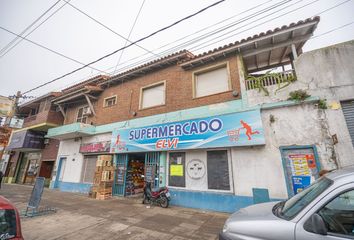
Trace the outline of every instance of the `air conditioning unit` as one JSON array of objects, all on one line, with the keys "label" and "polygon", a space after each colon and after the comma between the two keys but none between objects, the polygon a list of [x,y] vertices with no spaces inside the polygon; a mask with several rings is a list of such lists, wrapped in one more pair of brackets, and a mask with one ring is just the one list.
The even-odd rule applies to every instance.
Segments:
[{"label": "air conditioning unit", "polygon": [[88,108],[84,108],[83,111],[83,115],[91,115],[92,113],[91,109],[87,107]]}]

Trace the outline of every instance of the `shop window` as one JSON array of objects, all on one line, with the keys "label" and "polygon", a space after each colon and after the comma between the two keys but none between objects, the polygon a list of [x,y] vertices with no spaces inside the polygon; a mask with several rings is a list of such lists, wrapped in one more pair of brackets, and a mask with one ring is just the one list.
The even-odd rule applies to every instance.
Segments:
[{"label": "shop window", "polygon": [[200,71],[194,73],[193,86],[194,84],[194,97],[196,98],[210,95],[220,93],[231,90],[227,64],[223,64],[215,67]]},{"label": "shop window", "polygon": [[170,153],[169,158],[169,186],[180,187],[185,187],[185,153],[183,152],[173,152],[175,153]]},{"label": "shop window", "polygon": [[114,96],[106,98],[104,100],[104,107],[109,107],[115,105],[117,101],[117,96]]},{"label": "shop window", "polygon": [[207,162],[208,184],[208,189],[219,190],[230,190],[230,185],[228,160],[227,151],[225,150],[219,150],[215,151],[208,151],[207,154]]},{"label": "shop window", "polygon": [[161,82],[159,83],[142,88],[141,92],[140,101],[140,109],[163,105],[165,104],[165,82]]},{"label": "shop window", "polygon": [[86,123],[87,121],[87,116],[88,114],[86,113],[90,112],[90,110],[88,106],[83,107],[79,108],[77,117],[77,121],[75,122]]},{"label": "shop window", "polygon": [[84,159],[83,165],[81,178],[81,182],[86,183],[93,183],[94,176],[95,172],[97,156],[85,156]]},{"label": "shop window", "polygon": [[341,194],[334,199],[330,202],[323,208],[319,211],[319,215],[323,218],[329,233],[334,233],[334,236],[338,234],[342,237],[347,237],[352,238],[354,235],[353,228],[354,230],[354,221],[353,223],[354,215],[354,190],[352,190]]}]

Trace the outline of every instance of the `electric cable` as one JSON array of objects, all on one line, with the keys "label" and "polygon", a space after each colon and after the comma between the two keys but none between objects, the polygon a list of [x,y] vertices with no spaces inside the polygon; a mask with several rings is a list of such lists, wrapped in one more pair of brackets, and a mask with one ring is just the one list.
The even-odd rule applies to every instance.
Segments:
[{"label": "electric cable", "polygon": [[[20,35],[13,32],[5,28],[0,26],[0,30],[1,29],[9,33],[19,37],[20,38],[29,42],[39,47],[49,51],[55,54],[70,60],[81,65],[82,65],[86,66],[87,65],[79,61],[65,55],[49,48],[42,45],[24,37],[20,36]],[[109,74],[105,72],[96,68],[89,66],[88,67],[92,69],[103,73],[107,74]],[[24,92],[23,94],[25,94]]]},{"label": "electric cable", "polygon": [[72,4],[65,0],[62,1],[69,3],[67,4],[71,6],[71,7],[78,11],[82,14],[89,18],[106,29],[110,31],[116,35],[129,42],[133,45],[135,45],[140,48],[149,53],[158,57],[160,57],[160,56],[145,48],[137,44],[135,43],[137,42],[133,42],[123,36],[115,31],[104,24],[83,11]]},{"label": "electric cable", "polygon": [[118,52],[131,46],[146,39],[151,37],[176,25],[199,14],[225,1],[226,0],[220,0],[206,7],[177,21],[152,33],[138,40],[131,43],[124,47],[118,49],[112,52],[101,57],[100,58],[72,71],[65,74],[52,80],[46,82],[23,93],[24,94],[31,92],[37,89],[47,85],[56,81],[72,74],[76,72],[102,60],[108,57],[113,55]]},{"label": "electric cable", "polygon": [[322,36],[333,32],[339,30],[348,26],[349,26],[354,23],[354,21],[351,22],[346,24],[345,24],[330,30],[320,34],[314,36],[309,39],[312,40],[314,39]]},{"label": "electric cable", "polygon": [[[142,4],[141,5],[137,15],[136,16],[132,26],[129,33],[126,41],[125,42],[124,47],[127,45],[128,41],[129,40],[133,30],[140,15],[140,14],[145,2],[145,0],[143,0]],[[117,67],[119,64],[121,60],[122,56],[124,52],[124,49],[120,52],[120,53],[117,63],[115,67],[115,68],[114,72],[117,68]]]},{"label": "electric cable", "polygon": [[[33,22],[23,30],[20,34],[21,36],[29,29],[34,25],[44,16],[53,8],[61,1],[59,0],[57,1],[48,9],[43,13]],[[1,54],[15,42],[18,40],[18,37],[15,38],[11,41],[4,47],[0,50],[0,54]]]}]

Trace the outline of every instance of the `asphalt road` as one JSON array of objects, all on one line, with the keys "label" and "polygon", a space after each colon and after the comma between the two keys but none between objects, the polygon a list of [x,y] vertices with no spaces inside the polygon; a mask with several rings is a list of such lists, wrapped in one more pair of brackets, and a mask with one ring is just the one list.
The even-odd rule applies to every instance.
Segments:
[{"label": "asphalt road", "polygon": [[[114,198],[107,200],[98,200],[89,198],[87,195],[72,193],[67,193],[49,189],[44,190],[41,203],[42,207],[47,206],[56,208],[58,212],[31,218],[22,217],[21,221],[22,225],[22,229],[25,240],[73,239],[77,240],[96,239],[168,239],[174,240],[197,239],[217,239],[218,232],[221,230],[225,221],[229,215],[228,214],[176,207],[174,206],[164,209],[158,206],[147,206],[141,204],[141,199]],[[32,190],[32,186],[28,186],[13,184],[4,184],[0,190],[0,194],[8,198],[21,212],[25,209]]]}]

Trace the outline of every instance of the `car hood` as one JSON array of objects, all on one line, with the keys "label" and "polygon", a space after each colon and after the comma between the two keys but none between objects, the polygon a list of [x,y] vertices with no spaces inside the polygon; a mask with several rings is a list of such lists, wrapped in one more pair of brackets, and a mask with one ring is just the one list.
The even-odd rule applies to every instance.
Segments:
[{"label": "car hood", "polygon": [[278,203],[279,202],[267,202],[269,203],[265,203],[253,205],[245,208],[243,208],[236,212],[231,215],[228,221],[234,221],[232,222],[239,221],[244,221],[265,220],[278,220],[279,218],[274,215],[272,211],[274,205]]},{"label": "car hood", "polygon": [[253,205],[242,209],[232,214],[226,222],[223,232],[231,239],[266,239],[281,240],[285,239],[292,240],[294,236],[294,232],[295,224],[289,221],[280,218],[274,215],[272,211],[273,207],[279,202],[272,202],[266,203]]}]

